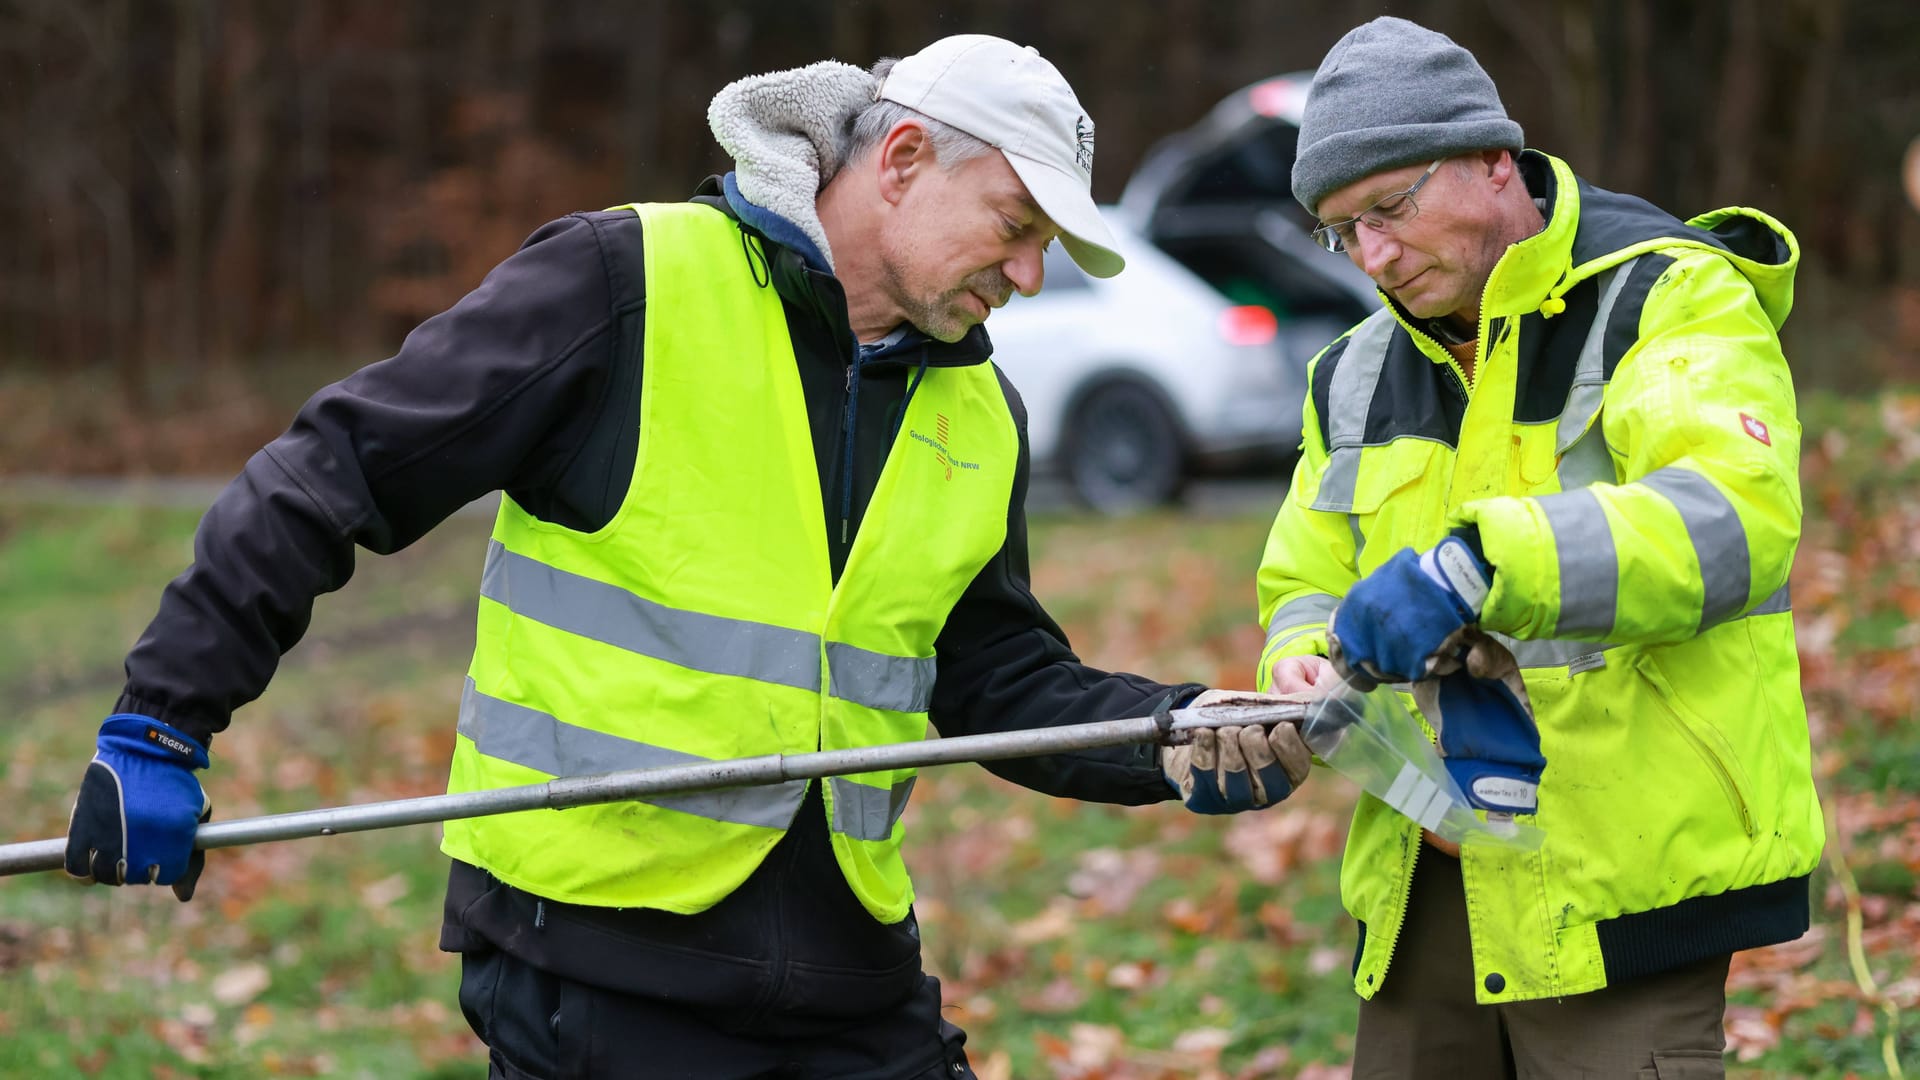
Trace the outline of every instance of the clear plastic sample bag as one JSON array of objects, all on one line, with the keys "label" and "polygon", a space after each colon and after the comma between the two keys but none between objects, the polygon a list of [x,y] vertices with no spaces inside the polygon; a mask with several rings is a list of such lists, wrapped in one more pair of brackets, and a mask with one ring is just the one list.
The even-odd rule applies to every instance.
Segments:
[{"label": "clear plastic sample bag", "polygon": [[1357,782],[1366,791],[1445,841],[1458,845],[1491,844],[1523,850],[1537,850],[1545,836],[1542,830],[1508,815],[1475,811],[1448,771],[1440,753],[1396,690],[1385,684],[1363,693],[1343,683],[1325,698],[1313,705],[1300,729],[1305,743],[1325,765]]}]

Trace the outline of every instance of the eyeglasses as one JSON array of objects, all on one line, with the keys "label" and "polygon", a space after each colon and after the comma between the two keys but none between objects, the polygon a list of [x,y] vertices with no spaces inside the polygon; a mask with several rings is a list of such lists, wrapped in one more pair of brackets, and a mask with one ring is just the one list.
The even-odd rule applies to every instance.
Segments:
[{"label": "eyeglasses", "polygon": [[1435,173],[1445,158],[1434,161],[1408,189],[1385,196],[1357,215],[1337,222],[1322,224],[1311,231],[1312,238],[1320,246],[1331,253],[1342,253],[1354,242],[1357,225],[1364,224],[1377,232],[1388,233],[1401,229],[1418,215],[1418,206],[1414,196]]}]

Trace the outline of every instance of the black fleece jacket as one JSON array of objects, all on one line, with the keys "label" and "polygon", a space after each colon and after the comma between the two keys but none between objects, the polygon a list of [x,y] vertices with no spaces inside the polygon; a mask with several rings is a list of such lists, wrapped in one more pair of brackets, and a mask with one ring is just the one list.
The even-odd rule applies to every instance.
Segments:
[{"label": "black fleece jacket", "polygon": [[[472,293],[410,334],[398,353],[316,393],[285,433],[257,453],[211,506],[196,534],[194,564],[165,589],[158,614],[126,660],[127,682],[115,710],[154,716],[207,743],[237,708],[256,698],[308,625],[315,598],[348,583],[357,546],[383,554],[404,548],[469,501],[501,489],[539,518],[587,532],[607,522],[629,488],[637,437],[646,304],[641,221],[628,210],[571,215],[542,227]],[[441,944],[458,952],[494,947],[583,982],[708,1005],[836,1015],[871,1009],[918,986],[918,942],[912,919],[883,928],[858,905],[833,863],[816,784],[790,832],[751,879],[714,909],[693,916],[566,906],[511,890],[477,868],[454,863]],[[1030,466],[1023,405],[1003,373],[999,380],[1021,435],[1004,545],[963,593],[938,638],[932,722],[949,737],[1138,715],[1198,689],[1086,668],[1030,591],[1024,502]],[[922,367],[989,363],[990,343],[981,327],[951,345],[916,334],[861,357],[839,280],[743,223],[764,245],[766,260],[742,246],[784,301],[810,420],[836,581],[878,478],[913,374]],[[1050,794],[1131,805],[1171,797],[1149,746],[991,763],[997,775]],[[737,217],[712,179],[695,199]]]}]

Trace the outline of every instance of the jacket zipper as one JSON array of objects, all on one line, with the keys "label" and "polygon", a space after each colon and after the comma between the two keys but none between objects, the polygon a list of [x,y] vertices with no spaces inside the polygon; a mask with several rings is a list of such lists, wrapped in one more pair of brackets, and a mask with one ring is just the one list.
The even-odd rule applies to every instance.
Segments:
[{"label": "jacket zipper", "polygon": [[[1430,341],[1445,359],[1443,366],[1449,375],[1448,384],[1458,395],[1462,402],[1470,402],[1469,382],[1459,364],[1445,344],[1424,329],[1417,328],[1402,318],[1401,323],[1410,335],[1425,337]],[[1478,340],[1476,340],[1476,371],[1480,361]]]},{"label": "jacket zipper", "polygon": [[1675,693],[1667,682],[1664,674],[1649,656],[1642,654],[1634,664],[1636,676],[1651,690],[1661,709],[1699,756],[1709,767],[1722,789],[1724,797],[1740,822],[1747,838],[1754,838],[1756,831],[1751,810],[1730,768],[1710,742],[1700,734],[1688,720]]},{"label": "jacket zipper", "polygon": [[1653,689],[1663,711],[1714,774],[1730,807],[1739,819],[1749,840],[1756,834],[1751,811],[1728,767],[1718,754],[1692,727],[1679,713],[1677,706],[1669,700],[1664,690],[1654,680],[1648,679],[1648,683]]},{"label": "jacket zipper", "polygon": [[[1410,850],[1403,873],[1403,886],[1398,919],[1393,934],[1387,943],[1386,960],[1378,973],[1378,978],[1383,982],[1397,948],[1399,938],[1404,930],[1410,904],[1414,873],[1419,857],[1420,850],[1424,845],[1421,831],[1417,825],[1410,830]],[[1381,986],[1375,985],[1373,989],[1376,993]]]},{"label": "jacket zipper", "polygon": [[848,359],[846,391],[843,401],[842,449],[841,462],[842,473],[839,542],[845,548],[849,543],[851,507],[855,453],[859,372],[860,363],[858,349],[857,344]]},{"label": "jacket zipper", "polygon": [[[1409,334],[1427,337],[1445,358],[1445,365],[1453,377],[1453,383],[1464,401],[1469,400],[1474,379],[1468,379],[1450,349],[1433,334],[1423,328],[1415,326],[1412,321],[1396,311],[1396,319]],[[1476,377],[1486,359],[1485,345],[1491,344],[1490,334],[1491,322],[1486,313],[1484,292],[1481,310],[1474,342],[1475,353],[1474,366]]]}]

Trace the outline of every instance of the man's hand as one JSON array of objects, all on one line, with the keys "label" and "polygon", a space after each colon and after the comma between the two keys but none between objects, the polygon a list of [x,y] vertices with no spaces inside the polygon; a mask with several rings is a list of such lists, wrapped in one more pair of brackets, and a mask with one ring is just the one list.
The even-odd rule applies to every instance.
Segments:
[{"label": "man's hand", "polygon": [[[1162,760],[1164,777],[1191,811],[1207,814],[1223,814],[1262,808],[1282,801],[1308,777],[1312,757],[1293,723],[1282,722],[1268,728],[1252,725],[1195,730],[1193,743],[1165,749]],[[1193,699],[1189,708],[1225,701],[1259,701],[1269,696],[1243,692],[1210,690]]]},{"label": "man's hand", "polygon": [[1275,662],[1271,672],[1272,691],[1279,694],[1316,694],[1324,692],[1339,682],[1339,675],[1331,661],[1318,655],[1304,655],[1284,658]]},{"label": "man's hand", "polygon": [[197,826],[210,818],[211,804],[193,773],[209,764],[207,752],[198,742],[166,724],[138,714],[114,714],[100,728],[96,754],[85,773],[70,821],[65,863],[68,874],[85,881],[118,886],[129,882],[171,885],[179,900],[190,900],[204,864],[204,853],[193,846]]},{"label": "man's hand", "polygon": [[1380,682],[1413,682],[1428,677],[1446,640],[1462,627],[1476,623],[1491,582],[1491,570],[1464,540],[1452,535],[1422,555],[1405,548],[1353,587],[1335,612],[1330,627],[1331,658],[1341,674],[1364,692]]}]

